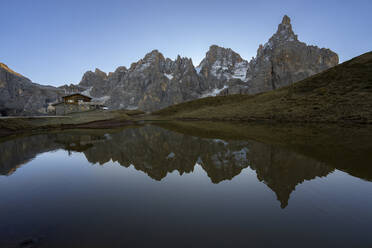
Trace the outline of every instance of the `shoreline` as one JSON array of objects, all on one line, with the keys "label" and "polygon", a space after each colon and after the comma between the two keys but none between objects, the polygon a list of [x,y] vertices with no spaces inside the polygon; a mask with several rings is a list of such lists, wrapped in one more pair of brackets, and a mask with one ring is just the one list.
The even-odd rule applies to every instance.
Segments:
[{"label": "shoreline", "polygon": [[[0,118],[0,137],[4,137],[12,135],[16,135],[24,133],[36,133],[46,131],[76,129],[112,129],[134,125],[142,125],[149,122],[158,123],[193,123],[195,124],[208,122],[209,123],[234,123],[258,125],[270,125],[274,126],[279,125],[289,126],[293,125],[306,126],[311,125],[328,126],[335,126],[353,128],[364,128],[371,127],[371,123],[348,121],[322,121],[324,122],[303,120],[293,121],[294,120],[286,121],[273,119],[241,118],[182,118],[172,117],[168,118],[157,115],[147,115],[141,114],[139,115],[135,115],[130,118],[123,118],[99,119],[91,121],[75,123],[63,123],[62,121],[59,123],[39,125],[32,125],[33,120],[39,120],[40,117],[29,116],[25,117],[20,117]],[[62,117],[52,117],[53,119],[64,118],[71,120],[73,118],[69,116],[64,116]],[[22,120],[30,120],[30,123],[25,124]]]}]

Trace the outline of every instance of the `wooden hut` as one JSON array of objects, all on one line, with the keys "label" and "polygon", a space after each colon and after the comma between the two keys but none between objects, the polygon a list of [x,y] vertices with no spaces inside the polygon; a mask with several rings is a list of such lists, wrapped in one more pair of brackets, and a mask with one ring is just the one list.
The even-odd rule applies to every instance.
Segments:
[{"label": "wooden hut", "polygon": [[103,103],[97,102],[92,102],[92,98],[79,93],[75,93],[70,95],[64,96],[62,97],[62,101],[52,104],[52,105],[55,109],[55,114],[58,115],[63,115],[76,112],[82,112],[91,110],[96,109],[100,109],[104,107]]},{"label": "wooden hut", "polygon": [[92,98],[79,93],[74,93],[76,94],[73,94],[65,96],[62,97],[62,102],[66,104],[76,104],[84,102],[91,102]]}]

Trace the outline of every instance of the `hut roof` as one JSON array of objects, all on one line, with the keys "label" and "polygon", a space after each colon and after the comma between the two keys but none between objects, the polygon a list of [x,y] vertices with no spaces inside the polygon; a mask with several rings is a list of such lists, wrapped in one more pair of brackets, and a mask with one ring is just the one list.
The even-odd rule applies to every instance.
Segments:
[{"label": "hut roof", "polygon": [[79,95],[83,97],[89,99],[93,99],[91,97],[84,95],[80,93],[75,93],[73,94],[68,95],[61,97],[64,98],[71,97],[77,95]]}]

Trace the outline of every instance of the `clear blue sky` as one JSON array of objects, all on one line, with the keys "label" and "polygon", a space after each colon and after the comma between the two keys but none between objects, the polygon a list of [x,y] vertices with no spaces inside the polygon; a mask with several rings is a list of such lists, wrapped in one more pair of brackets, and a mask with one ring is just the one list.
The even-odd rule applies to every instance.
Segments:
[{"label": "clear blue sky", "polygon": [[179,54],[193,59],[194,64],[198,64],[204,56],[210,45],[214,44],[231,48],[248,60],[255,55],[259,44],[266,42],[276,30],[284,14],[291,16],[293,28],[300,40],[313,45],[329,48],[338,53],[341,62],[363,53],[372,50],[372,0],[342,0],[284,1],[272,0],[260,1],[238,0],[198,0],[152,0],[104,1],[92,0],[86,1],[72,0],[55,1],[45,0],[0,0],[1,11],[0,20],[2,29],[0,51],[0,61],[38,83],[56,85],[79,82],[84,72],[98,68],[106,72],[113,71],[120,65],[128,66],[156,48],[166,56],[173,59]]}]

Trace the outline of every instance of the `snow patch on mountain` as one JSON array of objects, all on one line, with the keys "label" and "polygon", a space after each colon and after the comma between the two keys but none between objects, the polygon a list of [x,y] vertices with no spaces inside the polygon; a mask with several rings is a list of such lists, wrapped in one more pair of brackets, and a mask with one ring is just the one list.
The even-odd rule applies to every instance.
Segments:
[{"label": "snow patch on mountain", "polygon": [[137,110],[138,108],[139,107],[134,105],[130,105],[125,108],[128,110]]},{"label": "snow patch on mountain", "polygon": [[231,78],[239,79],[245,82],[247,82],[247,78],[246,78],[248,67],[248,62],[246,61],[242,61],[242,62],[235,64],[234,70],[232,76],[231,74]]},{"label": "snow patch on mountain", "polygon": [[243,148],[239,151],[236,151],[232,152],[232,153],[237,161],[247,161],[247,154],[249,151],[249,149],[245,147]]},{"label": "snow patch on mountain", "polygon": [[136,70],[141,71],[142,71],[149,67],[151,65],[149,64],[151,63],[148,62],[144,63],[136,67]]},{"label": "snow patch on mountain", "polygon": [[108,95],[106,95],[98,98],[94,98],[93,100],[99,102],[105,103],[107,101],[112,97]]},{"label": "snow patch on mountain", "polygon": [[92,85],[91,87],[90,87],[87,89],[81,92],[81,94],[85,95],[86,96],[91,97],[91,91],[93,87]]},{"label": "snow patch on mountain", "polygon": [[170,80],[174,79],[173,78],[173,75],[171,74],[164,73],[164,77],[165,76]]},{"label": "snow patch on mountain", "polygon": [[203,94],[200,98],[208,97],[212,96],[216,96],[223,91],[223,90],[228,88],[228,86],[224,85],[226,86],[222,86],[224,87],[220,89],[218,88],[213,89],[213,90]]}]

